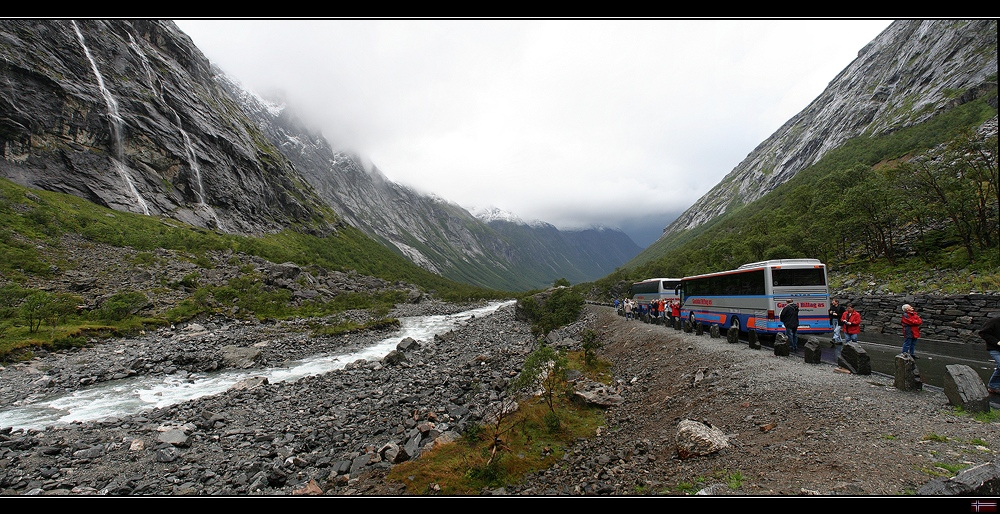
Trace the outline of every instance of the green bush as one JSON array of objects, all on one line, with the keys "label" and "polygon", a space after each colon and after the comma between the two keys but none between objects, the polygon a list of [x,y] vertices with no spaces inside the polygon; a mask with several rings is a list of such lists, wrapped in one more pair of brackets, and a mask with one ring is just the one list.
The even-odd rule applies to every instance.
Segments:
[{"label": "green bush", "polygon": [[116,293],[104,301],[94,313],[98,320],[110,322],[115,322],[122,321],[134,314],[148,303],[148,298],[140,292],[136,291],[125,291]]},{"label": "green bush", "polygon": [[583,309],[585,301],[581,293],[569,288],[555,289],[541,304],[532,296],[525,297],[521,301],[521,308],[532,323],[532,333],[538,336],[543,336],[555,329],[575,321]]}]

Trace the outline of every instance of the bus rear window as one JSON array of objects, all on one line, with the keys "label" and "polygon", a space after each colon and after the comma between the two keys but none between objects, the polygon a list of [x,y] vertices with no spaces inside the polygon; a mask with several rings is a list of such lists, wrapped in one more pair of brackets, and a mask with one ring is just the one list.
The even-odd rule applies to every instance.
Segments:
[{"label": "bus rear window", "polygon": [[772,280],[774,286],[826,286],[824,268],[778,269],[772,268]]}]

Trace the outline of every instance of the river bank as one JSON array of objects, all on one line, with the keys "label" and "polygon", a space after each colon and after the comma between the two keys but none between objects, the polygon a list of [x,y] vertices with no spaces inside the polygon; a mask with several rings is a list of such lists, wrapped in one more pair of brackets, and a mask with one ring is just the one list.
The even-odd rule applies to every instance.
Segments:
[{"label": "river bank", "polygon": [[[454,331],[408,346],[405,359],[392,362],[370,361],[350,363],[341,370],[282,383],[249,383],[218,394],[118,418],[56,426],[43,430],[0,429],[0,495],[99,495],[290,495],[313,484],[332,493],[350,493],[349,480],[368,468],[380,468],[441,441],[454,439],[468,423],[479,419],[483,408],[506,383],[535,341],[527,327],[513,320],[513,306],[509,305],[488,316],[468,317]],[[381,330],[334,338],[312,338],[294,320],[262,331],[259,325],[208,324],[196,340],[159,334],[108,342],[67,355],[47,355],[0,371],[0,388],[5,402],[16,396],[23,403],[53,387],[70,387],[75,376],[91,376],[96,362],[110,368],[98,378],[122,373],[119,368],[157,372],[160,362],[175,373],[190,374],[169,356],[188,362],[218,361],[218,348],[237,339],[247,348],[263,343],[265,361],[271,364],[313,353],[366,345],[387,337]],[[425,302],[400,306],[396,316],[454,313],[471,307]],[[158,364],[148,367],[128,364],[133,353]]]}]

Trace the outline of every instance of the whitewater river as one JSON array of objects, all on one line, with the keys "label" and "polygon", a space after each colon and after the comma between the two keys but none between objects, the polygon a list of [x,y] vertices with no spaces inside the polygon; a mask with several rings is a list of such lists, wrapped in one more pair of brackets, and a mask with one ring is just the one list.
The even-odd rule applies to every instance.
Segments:
[{"label": "whitewater river", "polygon": [[395,334],[359,351],[340,354],[324,354],[289,362],[285,366],[265,369],[233,370],[207,374],[192,374],[184,376],[143,376],[105,382],[92,387],[61,395],[24,401],[22,406],[0,410],[0,427],[39,429],[54,425],[124,416],[223,392],[241,380],[251,377],[266,377],[269,382],[293,381],[306,376],[320,374],[344,368],[346,364],[360,360],[379,360],[396,348],[401,339],[410,337],[418,341],[429,341],[437,334],[444,334],[472,316],[490,315],[502,306],[514,303],[510,301],[490,304],[484,307],[452,314],[401,318],[401,329]]}]

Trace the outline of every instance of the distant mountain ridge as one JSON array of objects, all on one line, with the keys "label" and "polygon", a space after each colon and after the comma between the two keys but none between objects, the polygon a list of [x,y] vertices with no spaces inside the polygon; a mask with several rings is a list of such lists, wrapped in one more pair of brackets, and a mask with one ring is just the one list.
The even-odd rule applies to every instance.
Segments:
[{"label": "distant mountain ridge", "polygon": [[254,95],[239,91],[240,86],[222,73],[216,77],[243,102],[248,114],[270,139],[294,164],[308,182],[341,218],[428,270],[456,280],[494,288],[521,290],[550,285],[557,277],[576,282],[592,280],[609,273],[641,250],[622,231],[560,231],[551,225],[539,222],[525,223],[514,214],[493,208],[474,215],[458,205],[433,195],[424,195],[387,179],[376,167],[366,170],[359,157],[335,150],[320,134],[310,132],[288,107],[278,108]]},{"label": "distant mountain ridge", "polygon": [[894,22],[870,43],[860,50],[857,58],[831,81],[823,93],[758,146],[720,182],[665,228],[660,238],[630,263],[642,262],[663,251],[666,239],[706,223],[736,206],[747,204],[762,197],[849,139],[863,135],[880,135],[924,121],[938,112],[977,98],[980,93],[995,88],[997,79],[997,20],[903,20]]},{"label": "distant mountain ridge", "polygon": [[29,187],[69,193],[118,210],[173,218],[201,227],[242,234],[272,233],[289,228],[327,234],[346,222],[424,268],[454,280],[495,289],[524,290],[547,286],[560,277],[576,283],[600,278],[639,252],[639,248],[621,231],[563,232],[545,224],[498,230],[452,202],[391,182],[376,168],[363,166],[359,157],[334,149],[320,133],[305,126],[286,105],[267,101],[217,70],[173,22],[162,20],[5,20],[0,22],[0,176]]}]

